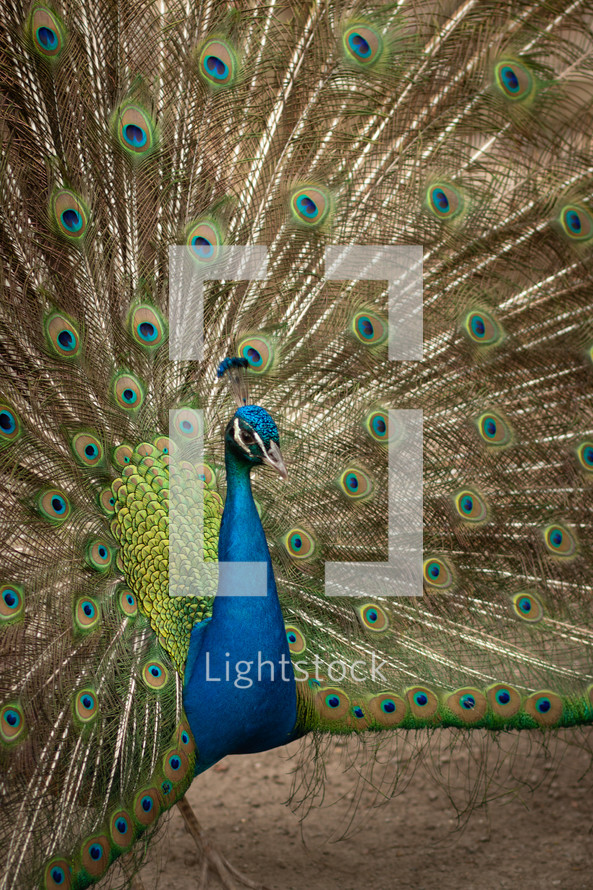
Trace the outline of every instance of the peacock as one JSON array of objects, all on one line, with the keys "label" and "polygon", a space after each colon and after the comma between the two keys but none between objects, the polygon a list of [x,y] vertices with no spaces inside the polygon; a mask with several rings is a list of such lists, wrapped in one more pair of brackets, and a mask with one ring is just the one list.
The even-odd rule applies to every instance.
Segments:
[{"label": "peacock", "polygon": [[130,882],[163,814],[178,802],[192,825],[184,795],[194,778],[228,754],[262,751],[305,736],[377,738],[446,726],[461,734],[526,730],[539,738],[593,722],[593,579],[591,546],[593,325],[591,311],[593,228],[593,4],[588,0],[196,0],[4,0],[0,6],[1,162],[0,444],[1,534],[0,617],[0,888],[81,889],[101,880],[119,860]]}]

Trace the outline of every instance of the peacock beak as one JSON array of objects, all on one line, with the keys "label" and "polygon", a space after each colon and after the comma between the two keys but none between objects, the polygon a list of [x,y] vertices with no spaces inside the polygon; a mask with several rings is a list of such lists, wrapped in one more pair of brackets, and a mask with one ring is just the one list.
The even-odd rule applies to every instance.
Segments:
[{"label": "peacock beak", "polygon": [[266,452],[262,454],[263,461],[271,466],[278,471],[281,476],[285,481],[288,477],[288,474],[284,462],[279,446],[272,440],[269,447]]}]

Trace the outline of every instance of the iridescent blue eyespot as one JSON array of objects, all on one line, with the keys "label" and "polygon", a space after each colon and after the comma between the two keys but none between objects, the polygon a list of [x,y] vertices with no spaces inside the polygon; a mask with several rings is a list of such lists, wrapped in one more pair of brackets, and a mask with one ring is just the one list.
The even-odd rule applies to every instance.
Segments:
[{"label": "iridescent blue eyespot", "polygon": [[151,323],[147,322],[143,322],[138,326],[137,330],[140,337],[144,340],[151,342],[155,340],[158,335],[158,331],[155,325]]},{"label": "iridescent blue eyespot", "polygon": [[470,694],[465,694],[460,697],[459,702],[462,708],[469,710],[475,708],[476,702],[475,697]]},{"label": "iridescent blue eyespot", "polygon": [[325,700],[328,707],[332,708],[337,708],[340,704],[340,700],[339,696],[335,695],[328,695]]},{"label": "iridescent blue eyespot", "polygon": [[536,708],[540,714],[545,714],[550,711],[551,707],[551,703],[549,699],[543,697],[538,699],[536,703]]},{"label": "iridescent blue eyespot", "polygon": [[57,339],[60,345],[64,351],[70,351],[76,347],[76,340],[71,331],[64,329],[57,334]]},{"label": "iridescent blue eyespot", "polygon": [[371,54],[371,48],[368,42],[358,33],[354,32],[349,35],[348,42],[351,49],[356,55],[363,59],[367,59]]},{"label": "iridescent blue eyespot", "polygon": [[141,806],[144,811],[148,813],[152,810],[154,804],[152,798],[149,796],[144,796],[141,800]]},{"label": "iridescent blue eyespot", "polygon": [[511,695],[507,690],[503,689],[499,689],[495,694],[496,700],[500,705],[504,705],[508,704],[511,700]]},{"label": "iridescent blue eyespot", "polygon": [[142,148],[147,142],[148,136],[146,131],[137,124],[127,124],[122,130],[124,139],[131,148],[135,149]]},{"label": "iridescent blue eyespot", "polygon": [[515,101],[523,101],[529,98],[533,94],[535,87],[535,82],[528,68],[523,64],[515,60],[499,61],[495,67],[495,81],[496,85],[500,91],[508,100]]},{"label": "iridescent blue eyespot", "polygon": [[383,42],[380,32],[367,23],[357,22],[351,24],[345,31],[343,37],[343,45],[346,58],[350,63],[354,63],[359,68],[370,68],[380,59],[383,49]]},{"label": "iridescent blue eyespot", "polygon": [[123,817],[119,817],[116,822],[117,829],[120,834],[125,835],[128,830],[128,825],[127,820]]},{"label": "iridescent blue eyespot", "polygon": [[390,714],[396,712],[396,705],[394,701],[390,699],[384,699],[381,703],[380,707],[385,713]]},{"label": "iridescent blue eyespot", "polygon": [[319,227],[325,221],[332,208],[331,195],[323,186],[310,185],[299,188],[292,194],[290,203],[293,219],[298,223],[310,229]]},{"label": "iridescent blue eyespot", "polygon": [[519,592],[512,597],[512,602],[515,613],[521,618],[529,623],[536,623],[543,618],[544,614],[543,604],[535,594],[528,592]]},{"label": "iridescent blue eyespot", "polygon": [[417,706],[422,707],[428,704],[428,698],[426,694],[422,692],[416,692],[413,697],[414,698],[414,702]]},{"label": "iridescent blue eyespot", "polygon": [[75,234],[79,232],[83,224],[83,220],[79,212],[71,208],[61,213],[61,219],[64,226],[67,230]]},{"label": "iridescent blue eyespot", "polygon": [[102,847],[98,844],[94,844],[89,847],[89,854],[91,858],[95,861],[97,861],[101,859],[103,855],[103,851]]},{"label": "iridescent blue eyespot", "polygon": [[51,51],[57,47],[58,43],[58,36],[53,30],[47,27],[40,27],[36,32],[39,42],[46,50]]},{"label": "iridescent blue eyespot", "polygon": [[191,245],[195,253],[201,258],[210,258],[214,251],[214,247],[207,239],[202,236],[197,236],[192,239]]},{"label": "iridescent blue eyespot", "polygon": [[435,217],[441,220],[450,220],[457,216],[463,208],[463,202],[462,195],[453,185],[441,183],[433,185],[428,189],[427,196],[427,201],[429,209]]},{"label": "iridescent blue eyespot", "polygon": [[9,435],[15,431],[16,427],[16,420],[14,415],[8,409],[3,409],[0,413],[0,430],[5,434]]},{"label": "iridescent blue eyespot", "polygon": [[64,883],[66,879],[65,873],[63,869],[58,867],[54,867],[51,871],[51,875],[52,879],[56,885],[60,885]]},{"label": "iridescent blue eyespot", "polygon": [[513,69],[508,66],[503,66],[500,71],[500,76],[507,90],[511,93],[517,93],[519,90],[519,81]]}]

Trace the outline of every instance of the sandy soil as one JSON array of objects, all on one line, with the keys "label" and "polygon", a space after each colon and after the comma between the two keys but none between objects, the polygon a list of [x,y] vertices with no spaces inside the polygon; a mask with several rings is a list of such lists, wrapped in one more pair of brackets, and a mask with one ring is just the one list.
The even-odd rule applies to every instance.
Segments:
[{"label": "sandy soil", "polygon": [[[438,750],[426,758],[431,767],[404,771],[408,784],[396,798],[378,807],[367,786],[358,797],[352,769],[344,771],[353,753],[352,743],[332,742],[324,760],[328,769],[324,806],[311,810],[303,822],[284,803],[290,794],[294,755],[300,744],[258,755],[230,757],[195,781],[188,796],[200,821],[223,853],[250,878],[261,882],[270,890],[454,890],[507,888],[579,890],[593,888],[593,831],[592,780],[589,755],[578,747],[561,745],[552,755],[532,746],[531,739],[512,737],[507,754],[496,747],[489,754],[485,772],[481,745],[448,748],[450,740],[442,731]],[[176,808],[140,875],[146,889],[185,890],[198,887],[199,867],[194,844]],[[387,783],[400,773],[414,750],[405,748],[381,754],[383,777]],[[474,791],[479,801],[485,788],[495,800],[486,807],[473,808],[462,829],[450,797],[460,806]],[[491,778],[497,761],[503,771],[500,780]],[[436,773],[451,791],[449,796],[431,773]],[[533,792],[522,783],[539,786]],[[355,809],[354,825],[348,815]],[[220,885],[213,879],[208,888]]]}]

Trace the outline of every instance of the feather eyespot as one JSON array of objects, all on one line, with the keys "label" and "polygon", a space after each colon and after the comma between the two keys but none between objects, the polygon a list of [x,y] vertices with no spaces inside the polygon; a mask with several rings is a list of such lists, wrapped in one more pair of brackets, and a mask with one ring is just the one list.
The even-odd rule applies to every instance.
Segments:
[{"label": "feather eyespot", "polygon": [[22,430],[19,418],[12,408],[3,403],[0,403],[0,447],[8,444],[14,441],[20,437]]},{"label": "feather eyespot", "polygon": [[432,557],[425,560],[423,564],[423,575],[425,583],[431,587],[439,589],[447,589],[453,584],[453,574],[450,568],[443,558],[436,557]]},{"label": "feather eyespot", "polygon": [[502,335],[500,327],[492,315],[484,310],[473,310],[466,315],[463,321],[463,331],[472,342],[481,346],[492,346],[500,340]]},{"label": "feather eyespot", "polygon": [[390,416],[389,411],[384,409],[375,409],[368,414],[364,421],[364,427],[369,436],[375,441],[383,445],[394,445],[403,437],[404,429],[397,417]]},{"label": "feather eyespot", "polygon": [[55,524],[62,524],[70,517],[72,509],[70,501],[64,493],[58,489],[49,489],[40,494],[37,501],[37,507],[40,514],[46,519]]},{"label": "feather eyespot", "polygon": [[561,721],[564,709],[562,700],[559,696],[552,692],[546,690],[534,693],[525,700],[524,708],[528,715],[539,725],[545,727],[556,725]]},{"label": "feather eyespot", "polygon": [[332,204],[330,194],[327,190],[318,185],[300,186],[291,194],[290,204],[292,217],[295,222],[304,227],[313,229],[322,225],[330,213]]},{"label": "feather eyespot", "polygon": [[160,814],[161,808],[158,791],[155,787],[149,787],[138,793],[135,798],[133,807],[134,817],[141,826],[146,827],[154,823],[158,818]]},{"label": "feather eyespot", "polygon": [[544,540],[548,551],[562,557],[569,557],[574,555],[577,549],[577,543],[573,534],[565,527],[558,524],[554,524],[547,527],[544,531]]},{"label": "feather eyespot", "polygon": [[495,67],[495,82],[498,89],[504,96],[508,100],[515,102],[520,102],[530,98],[533,93],[535,86],[535,82],[533,76],[525,65],[515,60],[500,60]]},{"label": "feather eyespot", "polygon": [[343,719],[347,715],[351,705],[348,695],[341,689],[334,687],[327,687],[319,690],[315,697],[315,705],[318,712],[321,717],[331,721]]},{"label": "feather eyespot", "polygon": [[101,509],[107,516],[113,516],[116,511],[116,504],[113,492],[111,488],[106,488],[98,494],[98,502]]},{"label": "feather eyespot", "polygon": [[560,216],[560,223],[563,230],[567,237],[575,241],[584,242],[590,240],[593,236],[593,217],[589,211],[583,207],[572,204],[568,204],[561,209]]},{"label": "feather eyespot", "polygon": [[500,448],[509,445],[512,440],[512,435],[511,428],[505,420],[494,412],[487,412],[478,417],[477,424],[478,431],[483,441],[488,445]]},{"label": "feather eyespot", "polygon": [[286,633],[289,649],[292,655],[298,655],[303,653],[307,647],[306,639],[299,629],[292,625],[286,625]]},{"label": "feather eyespot", "polygon": [[422,720],[432,718],[438,710],[438,700],[434,692],[424,687],[416,686],[406,691],[406,696],[410,710],[413,716]]},{"label": "feather eyespot", "polygon": [[455,508],[458,514],[463,520],[473,523],[479,523],[486,520],[488,513],[486,504],[481,496],[475,491],[468,489],[464,489],[456,494],[453,499]]},{"label": "feather eyespot", "polygon": [[12,622],[22,617],[24,610],[24,597],[22,589],[12,584],[5,584],[0,587],[0,624],[5,623]]},{"label": "feather eyespot", "polygon": [[368,603],[360,606],[356,607],[356,611],[359,622],[363,628],[376,632],[382,632],[387,630],[389,626],[389,618],[387,612],[381,607],[373,603]]},{"label": "feather eyespot", "polygon": [[97,835],[90,838],[82,845],[80,858],[82,866],[89,875],[93,878],[99,878],[106,872],[110,864],[110,844],[108,838],[104,835]]},{"label": "feather eyespot", "polygon": [[214,470],[208,463],[196,464],[196,472],[199,478],[204,484],[206,488],[211,489],[215,488],[217,483],[216,475]]},{"label": "feather eyespot", "polygon": [[191,441],[197,440],[202,436],[204,431],[202,418],[198,410],[189,408],[184,408],[174,411],[173,426],[176,433],[182,440]]},{"label": "feather eyespot", "polygon": [[118,143],[128,157],[133,162],[139,162],[149,155],[156,146],[156,130],[153,120],[146,110],[137,104],[129,103],[122,106],[117,110],[114,121],[114,127]]},{"label": "feather eyespot", "polygon": [[271,341],[261,335],[245,337],[238,343],[237,352],[240,357],[246,359],[250,370],[258,374],[263,374],[270,370],[274,363],[275,355],[274,347]]},{"label": "feather eyespot", "polygon": [[221,252],[221,248],[223,244],[223,235],[219,226],[211,219],[202,219],[191,224],[188,229],[185,239],[193,258],[201,263],[212,262],[218,259]]},{"label": "feather eyespot", "polygon": [[464,201],[461,192],[450,184],[441,183],[437,183],[430,186],[427,192],[427,205],[432,214],[439,220],[448,221],[453,219],[459,216],[464,207]]},{"label": "feather eyespot", "polygon": [[176,748],[172,748],[164,754],[162,763],[163,775],[174,784],[181,782],[187,776],[189,768],[189,761],[187,755],[181,750]]},{"label": "feather eyespot", "polygon": [[359,67],[368,68],[372,67],[380,58],[383,50],[383,41],[379,32],[368,25],[362,24],[350,24],[344,32],[342,40],[346,59]]},{"label": "feather eyespot", "polygon": [[386,691],[379,694],[371,698],[368,702],[368,709],[374,719],[379,725],[387,727],[397,726],[405,719],[408,708],[405,700],[400,696],[392,692]]},{"label": "feather eyespot", "polygon": [[90,597],[83,597],[78,600],[75,607],[75,621],[78,628],[84,631],[89,631],[96,628],[100,621],[100,611],[97,602]]},{"label": "feather eyespot", "polygon": [[89,211],[82,199],[71,190],[63,188],[52,193],[51,208],[55,224],[59,233],[67,240],[74,244],[79,244],[83,241],[88,229]]},{"label": "feather eyespot", "polygon": [[159,436],[154,440],[154,444],[158,451],[159,451],[163,454],[167,454],[171,453],[171,444],[170,440],[168,436]]},{"label": "feather eyespot", "polygon": [[465,724],[473,724],[483,719],[486,713],[488,704],[486,698],[482,692],[470,687],[457,690],[449,695],[446,702],[448,708],[459,720]]},{"label": "feather eyespot", "polygon": [[144,392],[143,387],[139,380],[134,375],[126,373],[121,373],[115,379],[113,385],[113,391],[116,402],[123,410],[130,412],[136,412],[142,405],[144,398]]},{"label": "feather eyespot", "polygon": [[43,6],[35,6],[31,13],[29,21],[29,32],[35,52],[52,65],[56,62],[64,49],[66,41],[66,32],[63,24],[56,14],[48,8]]},{"label": "feather eyespot", "polygon": [[128,444],[123,444],[116,447],[113,454],[113,462],[117,467],[124,468],[131,465],[134,451]]},{"label": "feather eyespot", "polygon": [[0,708],[0,741],[7,745],[11,745],[21,741],[26,732],[26,724],[24,714],[20,705],[16,702],[11,702]]},{"label": "feather eyespot", "polygon": [[79,433],[74,436],[71,443],[72,450],[75,456],[83,466],[93,468],[102,465],[103,461],[104,453],[103,447],[100,441],[96,437],[89,433]]},{"label": "feather eyespot", "polygon": [[75,717],[83,724],[87,724],[93,722],[98,716],[99,710],[97,698],[94,690],[89,688],[79,691],[75,696],[73,705]]},{"label": "feather eyespot", "polygon": [[118,601],[122,612],[128,617],[135,617],[138,612],[138,604],[135,595],[129,589],[125,588],[119,592]]},{"label": "feather eyespot", "polygon": [[81,348],[80,335],[78,329],[72,320],[63,314],[53,313],[46,318],[44,324],[47,338],[51,347],[56,354],[63,358],[69,359],[78,356]]},{"label": "feather eyespot", "polygon": [[161,690],[166,686],[169,676],[168,671],[163,663],[155,659],[153,659],[143,666],[142,673],[142,678],[147,687],[153,690]]},{"label": "feather eyespot", "polygon": [[236,55],[234,49],[229,42],[220,38],[214,38],[207,41],[200,50],[198,61],[198,68],[201,79],[213,89],[230,88],[236,80],[238,67]]},{"label": "feather eyespot", "polygon": [[490,708],[497,716],[510,718],[515,715],[521,708],[521,697],[515,688],[498,683],[486,690],[486,694]]},{"label": "feather eyespot", "polygon": [[188,757],[189,757],[195,752],[196,748],[195,742],[188,725],[184,720],[179,725],[176,732],[177,743],[181,750],[185,752]]},{"label": "feather eyespot", "polygon": [[374,488],[373,481],[369,474],[360,468],[352,467],[348,467],[343,471],[338,480],[339,489],[349,498],[353,500],[364,500],[372,495]]},{"label": "feather eyespot", "polygon": [[94,569],[101,572],[107,572],[111,566],[113,558],[113,548],[103,540],[93,540],[87,545],[86,554],[87,563]]},{"label": "feather eyespot", "polygon": [[535,624],[543,618],[545,613],[542,602],[535,594],[526,591],[522,591],[512,596],[511,601],[515,614],[523,620],[529,623]]},{"label": "feather eyespot", "polygon": [[387,338],[389,331],[388,322],[371,311],[359,311],[354,316],[351,323],[351,330],[357,340],[367,346],[380,346]]},{"label": "feather eyespot", "polygon": [[119,848],[128,848],[134,839],[134,829],[131,817],[126,810],[119,810],[112,815],[109,824],[109,829],[112,842]]},{"label": "feather eyespot", "polygon": [[48,862],[44,870],[44,890],[70,890],[72,883],[72,872],[70,863],[65,859],[61,857],[55,857]]},{"label": "feather eyespot", "polygon": [[315,540],[312,535],[303,529],[298,527],[294,527],[285,534],[282,540],[284,546],[288,554],[295,559],[307,559],[311,557],[315,554],[316,546]]},{"label": "feather eyespot", "polygon": [[589,441],[585,441],[578,446],[577,451],[577,457],[582,468],[588,472],[593,472],[593,442]]},{"label": "feather eyespot", "polygon": [[129,322],[130,331],[133,338],[139,345],[149,350],[155,349],[162,345],[166,337],[166,326],[163,319],[158,311],[153,307],[147,304],[140,304],[133,309],[130,315]]}]

